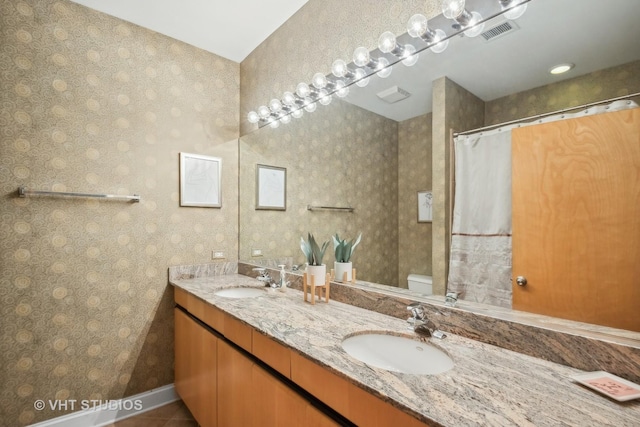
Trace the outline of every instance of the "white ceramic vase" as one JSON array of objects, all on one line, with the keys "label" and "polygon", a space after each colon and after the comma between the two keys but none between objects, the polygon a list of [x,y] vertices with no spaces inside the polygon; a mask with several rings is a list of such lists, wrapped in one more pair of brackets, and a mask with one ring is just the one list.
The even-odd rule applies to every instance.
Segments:
[{"label": "white ceramic vase", "polygon": [[326,264],[321,265],[317,266],[308,265],[306,268],[307,278],[309,285],[313,282],[317,286],[322,286],[325,284],[326,276]]},{"label": "white ceramic vase", "polygon": [[344,277],[345,272],[347,276],[346,278],[346,282],[352,282],[352,262],[338,262],[334,262],[335,282],[345,282]]}]

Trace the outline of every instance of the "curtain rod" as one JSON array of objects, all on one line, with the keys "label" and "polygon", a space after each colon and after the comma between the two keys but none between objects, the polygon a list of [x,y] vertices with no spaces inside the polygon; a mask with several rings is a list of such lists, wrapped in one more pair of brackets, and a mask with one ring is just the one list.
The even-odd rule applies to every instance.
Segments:
[{"label": "curtain rod", "polygon": [[532,121],[536,119],[559,114],[578,109],[586,108],[609,103],[620,100],[628,99],[633,97],[640,96],[640,92],[636,92],[636,93],[609,99],[567,108],[550,112],[527,117],[497,124],[487,126],[453,134],[454,137],[474,133],[499,127],[523,122]]}]

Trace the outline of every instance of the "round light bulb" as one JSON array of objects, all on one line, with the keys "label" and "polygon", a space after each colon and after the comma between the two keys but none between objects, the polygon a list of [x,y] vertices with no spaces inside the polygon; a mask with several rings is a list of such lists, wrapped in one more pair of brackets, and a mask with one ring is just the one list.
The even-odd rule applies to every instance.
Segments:
[{"label": "round light bulb", "polygon": [[277,119],[273,119],[275,120],[270,121],[269,126],[274,129],[279,127],[280,125],[280,121]]},{"label": "round light bulb", "polygon": [[363,69],[359,68],[355,70],[355,74],[356,84],[360,87],[366,87],[371,79],[367,76],[367,74]]},{"label": "round light bulb", "polygon": [[359,67],[367,66],[368,63],[369,65],[370,59],[370,55],[368,50],[364,47],[359,47],[354,51],[353,58],[353,62]]},{"label": "round light bulb", "polygon": [[310,113],[315,111],[317,107],[316,103],[309,97],[308,97],[303,101],[305,102],[304,109],[308,112]]},{"label": "round light bulb", "polygon": [[296,90],[296,94],[301,97],[304,98],[308,96],[311,92],[310,88],[307,84],[303,82],[298,84]]},{"label": "round light bulb", "polygon": [[302,117],[304,113],[303,109],[301,108],[294,110],[291,115],[295,118],[297,119]]},{"label": "round light bulb", "polygon": [[[436,29],[435,32],[435,40],[437,43],[430,47],[430,50],[435,53],[440,53],[444,51],[448,47],[449,41],[448,39],[444,40],[446,37],[446,33],[441,29]],[[439,41],[442,40],[444,41]]]},{"label": "round light bulb", "polygon": [[332,67],[332,74],[337,77],[340,78],[345,76],[348,72],[348,67],[345,61],[341,59],[338,59],[333,62]]},{"label": "round light bulb", "polygon": [[286,91],[283,95],[282,101],[285,105],[289,106],[294,105],[296,100],[295,95],[293,95],[293,93]]},{"label": "round light bulb", "polygon": [[260,106],[257,112],[259,116],[263,119],[265,119],[270,116],[271,112],[268,107],[264,106]]},{"label": "round light bulb", "polygon": [[323,105],[325,105],[325,106],[330,104],[332,99],[331,95],[328,94],[327,90],[323,89],[321,89],[318,93],[318,102]]},{"label": "round light bulb", "polygon": [[277,99],[272,99],[269,104],[269,108],[270,108],[272,112],[276,112],[276,113],[282,110],[282,103]]},{"label": "round light bulb", "polygon": [[419,59],[419,55],[416,52],[416,48],[412,45],[408,44],[404,46],[404,53],[402,57],[403,58],[402,62],[405,66],[409,67],[415,65]]},{"label": "round light bulb", "polygon": [[380,37],[378,43],[379,50],[384,53],[390,53],[396,48],[397,44],[395,35],[389,31],[385,31]]},{"label": "round light bulb", "polygon": [[287,114],[281,117],[280,120],[283,124],[287,124],[291,122],[291,116]]},{"label": "round light bulb", "polygon": [[415,38],[420,37],[427,31],[428,27],[427,23],[429,23],[427,19],[424,15],[420,14],[414,14],[409,20],[407,24],[407,31],[410,36]]},{"label": "round light bulb", "polygon": [[485,26],[484,22],[477,24],[482,20],[482,16],[477,12],[475,11],[470,13],[472,17],[467,27],[468,29],[463,32],[468,37],[472,38],[477,36],[483,32]]},{"label": "round light bulb", "polygon": [[504,13],[504,15],[507,19],[514,20],[520,18],[525,12],[527,8],[527,4],[525,3],[510,10]]},{"label": "round light bulb", "polygon": [[442,12],[445,18],[450,19],[454,19],[461,15],[465,9],[465,0],[443,0],[441,3]]},{"label": "round light bulb", "polygon": [[254,111],[252,111],[248,113],[247,118],[249,122],[253,124],[257,123],[260,119],[260,116]]},{"label": "round light bulb", "polygon": [[317,73],[313,76],[312,81],[312,83],[315,88],[320,89],[326,87],[327,83],[327,79],[325,75],[321,73]]},{"label": "round light bulb", "polygon": [[391,73],[392,72],[392,68],[389,64],[389,62],[386,58],[382,57],[378,59],[378,64],[376,68],[377,72],[376,73],[380,78],[384,78],[388,77]]},{"label": "round light bulb", "polygon": [[342,98],[347,96],[349,92],[349,87],[345,85],[346,84],[342,81],[337,81],[335,87],[336,85],[336,89],[335,93],[338,97]]}]

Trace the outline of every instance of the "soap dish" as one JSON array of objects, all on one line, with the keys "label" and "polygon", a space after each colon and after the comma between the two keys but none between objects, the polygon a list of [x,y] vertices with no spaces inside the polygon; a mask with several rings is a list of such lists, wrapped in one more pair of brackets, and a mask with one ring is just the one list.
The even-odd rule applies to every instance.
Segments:
[{"label": "soap dish", "polygon": [[571,378],[580,383],[613,399],[622,402],[640,398],[640,385],[634,383],[604,371],[595,371],[572,376]]}]

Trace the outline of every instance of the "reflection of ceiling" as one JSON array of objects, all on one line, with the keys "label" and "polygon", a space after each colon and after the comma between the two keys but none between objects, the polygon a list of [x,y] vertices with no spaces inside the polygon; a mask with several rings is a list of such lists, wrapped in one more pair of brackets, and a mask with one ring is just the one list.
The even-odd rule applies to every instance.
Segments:
[{"label": "reflection of ceiling", "polygon": [[[383,79],[375,77],[365,89],[352,86],[347,101],[397,121],[401,121],[427,113],[431,111],[431,81],[446,76],[482,99],[488,101],[513,93],[541,86],[640,59],[640,26],[637,21],[640,16],[640,1],[618,0],[531,0],[525,14],[514,23],[520,28],[487,42],[480,36],[475,38],[457,37],[452,39],[447,50],[440,54],[425,51],[415,66],[409,67],[399,64],[395,66],[390,77]],[[413,94],[406,100],[390,104],[381,101],[375,94],[396,85]],[[548,71],[552,66],[564,62],[576,63],[574,70],[559,76],[552,76]],[[496,18],[485,25],[487,30],[504,21],[504,18]]]},{"label": "reflection of ceiling", "polygon": [[180,0],[71,0],[75,2],[185,42],[236,62],[240,62],[293,14],[309,0]]}]

